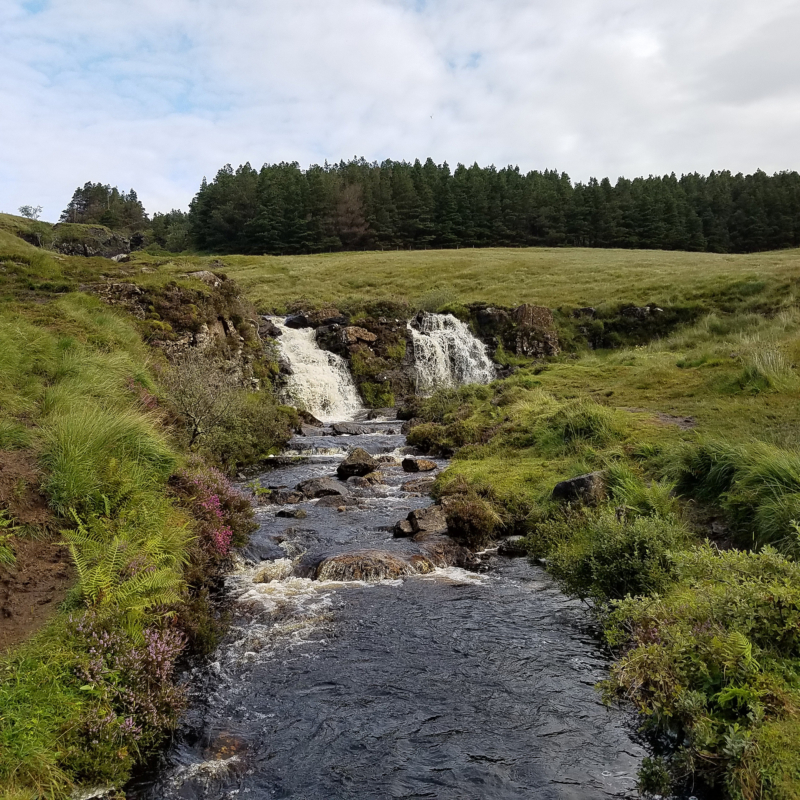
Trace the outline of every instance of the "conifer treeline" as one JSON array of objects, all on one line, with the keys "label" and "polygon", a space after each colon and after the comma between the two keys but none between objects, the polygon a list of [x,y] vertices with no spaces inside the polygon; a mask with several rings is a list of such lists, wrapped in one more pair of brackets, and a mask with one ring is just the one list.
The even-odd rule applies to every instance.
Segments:
[{"label": "conifer treeline", "polygon": [[386,161],[380,164],[357,160],[302,170],[296,162],[265,165],[259,171],[246,164],[235,170],[227,164],[210,183],[205,180],[191,205],[188,221],[193,245],[202,250],[223,253],[287,254],[359,249],[492,246],[573,246],[674,249],[719,252],[749,252],[800,246],[800,174],[786,171],[770,176],[760,171],[747,176],[722,172],[618,180],[615,185],[606,179],[574,184],[566,174],[552,171],[522,173],[517,169],[459,165],[452,173],[447,164]]}]

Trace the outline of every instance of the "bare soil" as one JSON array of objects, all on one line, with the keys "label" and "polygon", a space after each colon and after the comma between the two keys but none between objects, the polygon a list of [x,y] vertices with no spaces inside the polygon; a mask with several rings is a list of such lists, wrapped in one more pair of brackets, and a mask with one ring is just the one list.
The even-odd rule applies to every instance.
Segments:
[{"label": "bare soil", "polygon": [[33,454],[28,451],[0,451],[0,508],[8,512],[13,524],[22,530],[8,541],[16,557],[16,565],[9,569],[0,567],[0,652],[24,640],[44,625],[55,611],[74,581],[74,574],[69,553],[65,547],[56,543],[55,521],[40,490],[40,477]]}]

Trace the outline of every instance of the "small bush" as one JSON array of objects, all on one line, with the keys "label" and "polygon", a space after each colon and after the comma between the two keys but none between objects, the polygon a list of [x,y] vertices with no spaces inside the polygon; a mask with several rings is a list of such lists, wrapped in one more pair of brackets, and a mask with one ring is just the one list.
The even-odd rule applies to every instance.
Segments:
[{"label": "small bush", "polygon": [[494,533],[501,523],[501,519],[489,501],[472,494],[460,496],[449,502],[446,508],[446,515],[449,535],[464,545],[473,549],[477,549],[484,546],[494,538]]},{"label": "small bush", "polygon": [[[644,595],[663,591],[675,579],[670,552],[686,544],[687,538],[686,530],[673,519],[663,519],[655,517],[638,517],[629,522],[618,518],[613,512],[604,511],[595,516],[588,516],[577,530],[573,530],[569,522],[562,522],[561,542],[550,553],[548,564],[550,570],[568,592],[583,598],[590,597],[600,602],[632,595]],[[558,529],[548,532],[555,540]]]}]

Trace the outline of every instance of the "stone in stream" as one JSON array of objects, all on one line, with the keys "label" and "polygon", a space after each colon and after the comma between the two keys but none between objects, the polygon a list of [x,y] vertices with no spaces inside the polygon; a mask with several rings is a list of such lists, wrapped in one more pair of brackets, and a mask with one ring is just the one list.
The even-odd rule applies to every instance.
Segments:
[{"label": "stone in stream", "polygon": [[298,427],[300,428],[299,432],[301,436],[308,437],[317,437],[323,435],[322,429],[314,426],[305,424],[302,424]]},{"label": "stone in stream", "polygon": [[393,533],[395,538],[408,538],[414,536],[414,531],[409,520],[401,520],[393,527]]},{"label": "stone in stream", "polygon": [[287,489],[280,489],[276,490],[273,490],[269,496],[269,501],[276,504],[283,505],[296,504],[302,502],[306,499],[305,495],[300,491]]},{"label": "stone in stream", "polygon": [[434,564],[422,554],[397,554],[379,550],[364,549],[330,556],[321,561],[316,569],[315,576],[317,580],[340,581],[370,581],[389,580],[411,575],[425,574],[434,570]]},{"label": "stone in stream", "polygon": [[593,504],[603,499],[605,492],[603,473],[598,471],[559,482],[552,491],[552,499],[570,502],[582,502]]},{"label": "stone in stream", "polygon": [[414,533],[426,532],[427,533],[447,533],[447,522],[444,508],[439,505],[433,505],[428,507],[414,510],[408,515],[407,519],[411,526]]},{"label": "stone in stream", "polygon": [[276,512],[276,517],[283,518],[305,519],[307,516],[307,512],[302,509],[284,509]]},{"label": "stone in stream", "polygon": [[344,480],[354,476],[364,476],[377,470],[378,465],[369,453],[362,448],[356,448],[349,453],[345,459],[337,468],[337,475]]},{"label": "stone in stream", "polygon": [[358,502],[356,498],[348,496],[334,495],[328,495],[320,498],[315,505],[316,508],[331,508],[350,507],[357,506]]},{"label": "stone in stream", "polygon": [[296,486],[296,490],[300,492],[308,499],[313,499],[335,495],[344,496],[349,494],[349,490],[341,483],[335,479],[330,477],[319,477],[306,480]]},{"label": "stone in stream", "polygon": [[384,476],[379,471],[375,471],[363,476],[352,476],[347,479],[348,485],[354,486],[360,488],[364,488],[368,489],[374,486],[383,484],[385,483]]},{"label": "stone in stream", "polygon": [[417,478],[404,482],[401,487],[402,490],[408,492],[425,494],[429,492],[435,482],[435,478],[431,477],[424,477],[422,478]]},{"label": "stone in stream", "polygon": [[332,431],[334,435],[365,435],[373,433],[375,432],[367,426],[348,422],[341,423],[336,423],[332,425]]},{"label": "stone in stream", "polygon": [[434,462],[424,459],[418,459],[407,457],[402,460],[402,466],[403,470],[410,473],[425,472],[434,470],[438,467]]},{"label": "stone in stream", "polygon": [[468,549],[464,547],[448,536],[441,533],[431,532],[421,532],[414,535],[412,540],[437,567],[457,566],[464,568],[474,568],[480,564],[480,560]]}]

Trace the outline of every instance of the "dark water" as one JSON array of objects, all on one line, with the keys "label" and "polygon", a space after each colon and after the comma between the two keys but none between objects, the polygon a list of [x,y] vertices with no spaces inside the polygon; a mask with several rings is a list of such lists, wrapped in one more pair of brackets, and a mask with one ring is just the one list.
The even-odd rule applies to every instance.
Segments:
[{"label": "dark water", "polygon": [[[259,510],[262,524],[250,550],[251,558],[278,557],[279,561],[244,564],[227,580],[234,607],[234,626],[211,664],[191,674],[192,707],[160,769],[128,791],[134,798],[285,798],[319,800],[334,798],[553,799],[633,797],[635,772],[645,751],[633,741],[630,717],[601,705],[594,687],[608,666],[589,631],[584,607],[561,596],[545,573],[524,561],[488,556],[480,575],[449,567],[428,575],[375,584],[318,582],[289,576],[291,561],[305,550],[343,551],[369,546],[395,551],[407,546],[385,529],[430,499],[401,492],[398,485],[410,477],[397,467],[386,470],[389,485],[361,498],[361,506],[343,512],[306,503],[307,520],[275,518],[276,506]],[[333,474],[340,450],[359,445],[374,453],[394,451],[404,444],[402,436],[385,433],[397,424],[376,424],[374,436],[296,439],[297,447],[319,454],[304,463],[285,463],[260,477],[264,486],[292,486],[309,476]],[[263,584],[265,571],[278,579]]]}]

